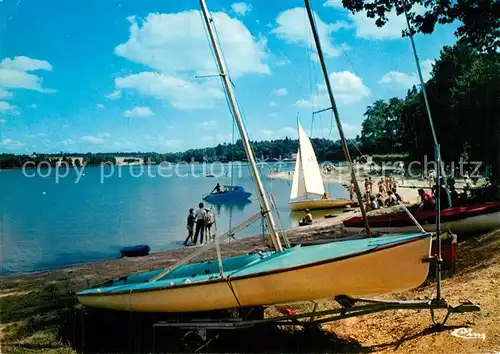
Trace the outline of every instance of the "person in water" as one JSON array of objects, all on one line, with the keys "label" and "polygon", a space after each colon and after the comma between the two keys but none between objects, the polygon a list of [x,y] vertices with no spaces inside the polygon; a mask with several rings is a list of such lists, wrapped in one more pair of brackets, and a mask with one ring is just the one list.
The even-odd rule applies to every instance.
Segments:
[{"label": "person in water", "polygon": [[195,214],[196,222],[196,228],[194,236],[194,240],[193,243],[196,244],[198,239],[198,235],[200,234],[200,244],[203,244],[203,238],[205,226],[205,220],[206,212],[203,207],[204,207],[204,203],[199,203],[199,209],[197,209]]},{"label": "person in water", "polygon": [[311,225],[313,221],[312,214],[311,214],[309,209],[307,209],[305,210],[306,214],[302,219],[300,222],[301,225]]},{"label": "person in water", "polygon": [[194,209],[190,207],[189,212],[187,219],[187,225],[188,235],[184,242],[184,245],[187,246],[187,243],[189,239],[192,243],[193,241],[194,222],[195,220]]}]

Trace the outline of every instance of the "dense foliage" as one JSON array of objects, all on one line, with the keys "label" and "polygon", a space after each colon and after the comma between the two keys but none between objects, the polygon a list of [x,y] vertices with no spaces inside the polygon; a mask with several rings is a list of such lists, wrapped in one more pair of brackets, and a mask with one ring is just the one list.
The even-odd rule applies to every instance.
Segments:
[{"label": "dense foliage", "polygon": [[[492,172],[498,179],[499,165],[500,119],[498,113],[500,109],[500,53],[481,53],[466,45],[458,44],[453,47],[444,47],[434,66],[431,79],[426,83],[426,87],[433,120],[444,162],[458,162],[461,157],[469,161],[481,161],[485,167],[491,164]],[[368,106],[362,126],[361,142],[366,154],[382,154],[408,152],[411,159],[421,160],[425,155],[432,161],[434,154],[434,143],[423,97],[414,86],[403,99],[392,98],[387,101],[379,100]]]}]

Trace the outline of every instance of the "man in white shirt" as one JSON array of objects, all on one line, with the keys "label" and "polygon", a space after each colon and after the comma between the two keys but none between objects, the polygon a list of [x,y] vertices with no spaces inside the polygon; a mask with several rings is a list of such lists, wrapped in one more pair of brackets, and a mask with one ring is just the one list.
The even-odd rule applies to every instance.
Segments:
[{"label": "man in white shirt", "polygon": [[198,234],[200,234],[200,244],[203,244],[203,238],[205,226],[205,220],[206,212],[204,209],[204,205],[203,203],[199,203],[199,209],[197,209],[195,213],[196,223],[195,235],[194,236],[193,244],[197,244]]}]

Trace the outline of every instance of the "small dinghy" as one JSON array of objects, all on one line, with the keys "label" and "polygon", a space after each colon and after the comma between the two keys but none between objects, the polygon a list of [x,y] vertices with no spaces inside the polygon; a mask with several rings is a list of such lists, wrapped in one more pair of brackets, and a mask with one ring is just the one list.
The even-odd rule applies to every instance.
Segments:
[{"label": "small dinghy", "polygon": [[242,203],[247,202],[250,197],[253,193],[248,192],[241,186],[223,186],[223,188],[220,192],[216,192],[203,196],[203,200],[213,204],[238,203]]},{"label": "small dinghy", "polygon": [[148,255],[150,251],[150,247],[147,245],[137,245],[133,246],[129,246],[123,247],[120,250],[121,255],[125,257],[132,257],[143,256]]}]

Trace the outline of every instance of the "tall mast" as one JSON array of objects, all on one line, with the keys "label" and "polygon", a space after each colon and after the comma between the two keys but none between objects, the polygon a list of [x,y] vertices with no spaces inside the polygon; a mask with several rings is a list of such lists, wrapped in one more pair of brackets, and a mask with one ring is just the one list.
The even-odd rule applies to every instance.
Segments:
[{"label": "tall mast", "polygon": [[440,210],[441,208],[441,175],[443,178],[444,186],[446,189],[446,194],[449,206],[452,206],[450,193],[446,187],[447,186],[445,173],[441,158],[440,147],[434,127],[433,121],[424,83],[416,48],[413,37],[413,33],[410,24],[407,9],[407,4],[405,0],[404,5],[404,9],[406,21],[417,69],[425,104],[434,142],[434,152],[437,165],[436,172],[436,204],[435,208],[436,212],[436,227],[437,247],[436,251],[437,255],[436,270],[436,296],[438,300],[441,299],[441,272],[442,252],[440,232],[441,226]]},{"label": "tall mast", "polygon": [[234,92],[227,72],[225,63],[222,57],[219,45],[214,35],[212,25],[213,19],[210,17],[208,9],[204,0],[200,0],[201,7],[204,21],[209,34],[210,40],[214,50],[219,72],[221,77],[230,102],[230,106],[239,131],[248,160],[252,174],[256,182],[262,214],[267,218],[268,226],[273,244],[276,251],[281,251],[283,250],[278,232],[276,230],[276,224],[272,215],[269,202],[268,202],[256,165],[252,149],[249,143],[246,131],[242,123],[241,116],[238,105],[236,103]]},{"label": "tall mast", "polygon": [[345,138],[339,115],[330,82],[324,59],[318,34],[317,33],[316,27],[312,11],[308,0],[305,0],[305,4],[314,39],[317,49],[319,58],[327,89],[329,97],[339,133],[344,153],[347,161],[351,176],[352,181],[353,181],[358,201],[363,217],[368,237],[371,237],[371,231],[368,222],[365,208],[363,203],[361,194],[354,170],[352,161]]},{"label": "tall mast", "polygon": [[[434,126],[425,86],[420,65],[418,56],[416,51],[416,47],[414,42],[413,33],[411,28],[407,11],[407,4],[405,0],[404,5],[404,10],[406,21],[411,43],[420,83],[425,104],[428,118],[433,138],[435,149],[435,153],[436,163],[438,164],[437,168],[442,175],[445,188],[447,185],[446,180],[446,176],[442,162],[438,141]],[[449,205],[451,206],[451,196],[447,188],[446,193]],[[439,176],[436,176],[437,179],[436,183],[439,187]]]}]

